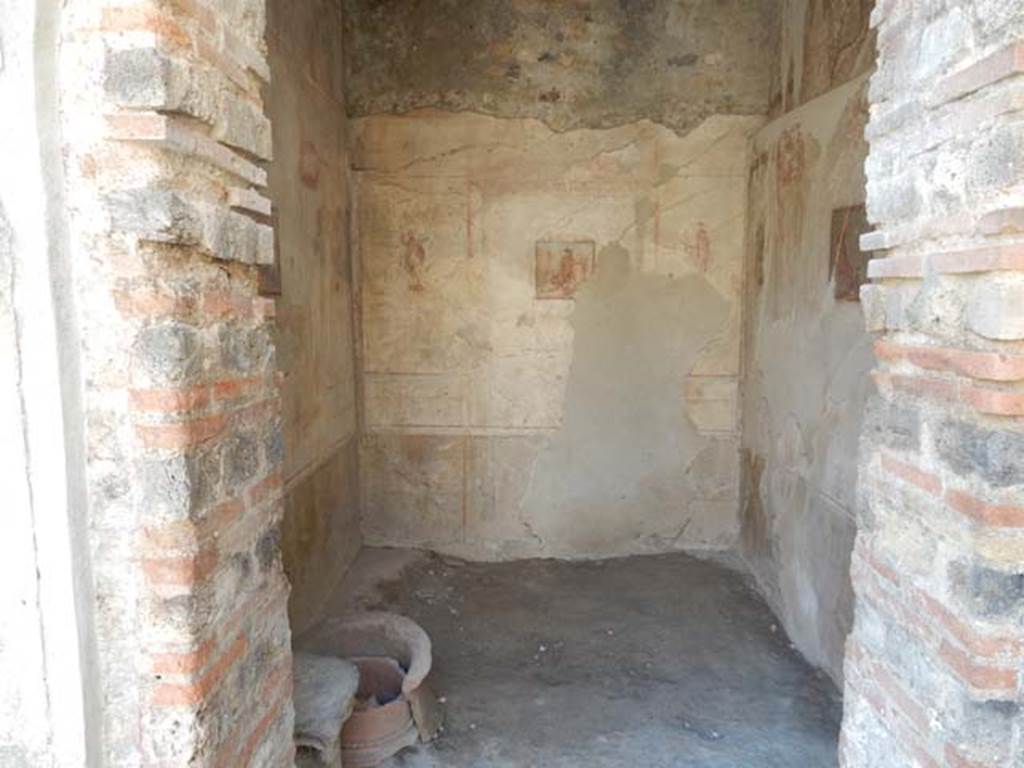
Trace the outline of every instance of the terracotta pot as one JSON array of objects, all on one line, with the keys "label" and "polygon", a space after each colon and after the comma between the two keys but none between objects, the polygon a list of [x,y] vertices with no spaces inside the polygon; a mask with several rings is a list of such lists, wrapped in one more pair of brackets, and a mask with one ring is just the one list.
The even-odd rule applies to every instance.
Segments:
[{"label": "terracotta pot", "polygon": [[[418,735],[409,703],[401,692],[405,674],[397,662],[391,658],[377,657],[358,657],[350,659],[359,668],[360,678],[356,707],[344,725],[341,733],[343,764],[348,768],[367,768],[378,765],[402,749],[417,743]],[[366,705],[371,699],[376,703]]]}]

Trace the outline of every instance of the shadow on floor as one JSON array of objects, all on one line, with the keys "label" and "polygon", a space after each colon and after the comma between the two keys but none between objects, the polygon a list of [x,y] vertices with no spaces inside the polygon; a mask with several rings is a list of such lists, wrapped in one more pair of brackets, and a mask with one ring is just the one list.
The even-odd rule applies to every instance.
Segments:
[{"label": "shadow on floor", "polygon": [[638,768],[834,768],[841,707],[838,691],[824,674],[813,669],[793,650],[771,612],[742,575],[720,564],[680,554],[582,562],[535,560],[506,563],[473,563],[407,550],[365,549],[329,609],[332,616],[356,608],[391,609],[416,619],[431,635],[434,651],[433,689],[445,702],[447,729],[434,744],[399,754],[387,766],[465,768],[596,768],[628,766]]}]

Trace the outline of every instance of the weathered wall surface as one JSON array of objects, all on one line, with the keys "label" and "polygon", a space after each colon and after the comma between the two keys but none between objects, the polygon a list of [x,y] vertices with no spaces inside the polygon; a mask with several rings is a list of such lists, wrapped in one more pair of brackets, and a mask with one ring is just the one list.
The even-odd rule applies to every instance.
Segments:
[{"label": "weathered wall surface", "polygon": [[614,129],[554,132],[539,121],[427,112],[403,117],[379,116],[357,121],[353,154],[359,177],[358,232],[361,274],[366,435],[362,455],[364,530],[368,542],[425,546],[487,558],[539,555],[599,555],[732,545],[738,530],[737,378],[748,140],[760,118],[713,117],[685,137],[646,121]]},{"label": "weathered wall surface", "polygon": [[976,0],[970,3],[879,1],[872,19],[878,30],[879,66],[870,83],[868,211],[876,230],[861,239],[867,247],[881,251],[868,270],[874,282],[862,293],[868,326],[876,335],[878,397],[868,403],[872,428],[864,432],[859,473],[858,529],[852,569],[856,621],[847,646],[841,762],[852,768],[874,766],[1017,767],[1024,761],[1024,255],[1024,3],[1013,0]]},{"label": "weathered wall surface", "polygon": [[348,45],[349,107],[353,115],[409,111],[428,107],[509,117],[535,117],[558,129],[622,125],[646,118],[684,132],[714,113],[766,114],[778,20],[776,0],[600,0],[554,3],[543,0],[479,0],[470,3],[447,0],[386,1],[345,0]]},{"label": "weathered wall surface", "polygon": [[268,44],[273,75],[268,97],[268,113],[274,124],[274,160],[270,169],[269,188],[274,204],[282,294],[277,301],[277,339],[283,384],[285,515],[282,528],[284,563],[293,587],[289,607],[293,627],[299,630],[315,617],[320,606],[347,569],[360,546],[356,424],[356,398],[351,271],[348,237],[350,203],[341,35],[341,14],[337,2],[290,2],[274,0],[268,4]]},{"label": "weathered wall surface", "polygon": [[875,35],[868,22],[874,0],[781,0],[776,11],[780,15],[778,64],[772,79],[771,111],[774,116],[786,113],[872,70],[875,58]]},{"label": "weathered wall surface", "polygon": [[[863,165],[868,149],[862,133],[867,120],[866,81],[864,75],[833,89],[832,79],[851,70],[848,66],[837,73],[835,62],[851,52],[837,41],[821,46],[815,41],[838,28],[857,41],[867,37],[867,15],[855,4],[841,23],[815,1],[786,3],[783,60],[803,75],[795,80],[793,103],[802,104],[766,126],[755,138],[755,160],[750,179],[743,426],[744,470],[743,553],[799,650],[837,679],[841,678],[844,642],[852,621],[852,594],[848,569],[853,545],[857,452],[864,402],[870,391],[871,346],[857,303],[834,298],[839,271],[833,268],[833,212],[862,204],[866,196]],[[859,20],[862,31],[857,36],[843,25]]]},{"label": "weathered wall surface", "polygon": [[750,250],[743,437],[745,484],[743,551],[798,648],[812,661],[840,677],[844,641],[853,617],[848,561],[853,544],[857,449],[865,399],[870,391],[871,347],[858,304],[834,299],[834,275],[830,274],[832,211],[863,203],[866,107],[863,78],[796,109],[765,128],[754,140],[757,159],[751,178]]}]

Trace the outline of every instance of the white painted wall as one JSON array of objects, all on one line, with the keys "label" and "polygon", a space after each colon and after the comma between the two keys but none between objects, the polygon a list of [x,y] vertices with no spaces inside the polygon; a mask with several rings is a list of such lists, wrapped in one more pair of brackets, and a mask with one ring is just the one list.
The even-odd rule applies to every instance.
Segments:
[{"label": "white painted wall", "polygon": [[4,493],[0,553],[0,766],[85,766],[97,764],[100,730],[92,726],[99,707],[91,692],[97,690],[92,669],[89,574],[88,568],[77,368],[77,337],[69,320],[70,273],[64,255],[60,197],[61,183],[56,76],[58,0],[0,0],[0,102],[5,106],[0,131],[3,171],[0,175],[0,486]]}]

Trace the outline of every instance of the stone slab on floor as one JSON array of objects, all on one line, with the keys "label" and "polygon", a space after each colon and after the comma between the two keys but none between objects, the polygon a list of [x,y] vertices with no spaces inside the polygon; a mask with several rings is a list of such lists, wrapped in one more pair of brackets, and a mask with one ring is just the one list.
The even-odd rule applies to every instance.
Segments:
[{"label": "stone slab on floor", "polygon": [[841,711],[840,696],[826,675],[808,666],[790,645],[777,621],[743,575],[723,564],[679,554],[578,562],[531,560],[506,563],[472,563],[406,550],[367,549],[361,554],[329,610],[338,614],[356,608],[393,610],[412,617],[431,634],[435,656],[431,683],[445,702],[448,727],[435,743],[404,752],[387,765],[411,768],[522,768],[526,766],[565,768],[641,765],[645,768],[834,768]]}]

